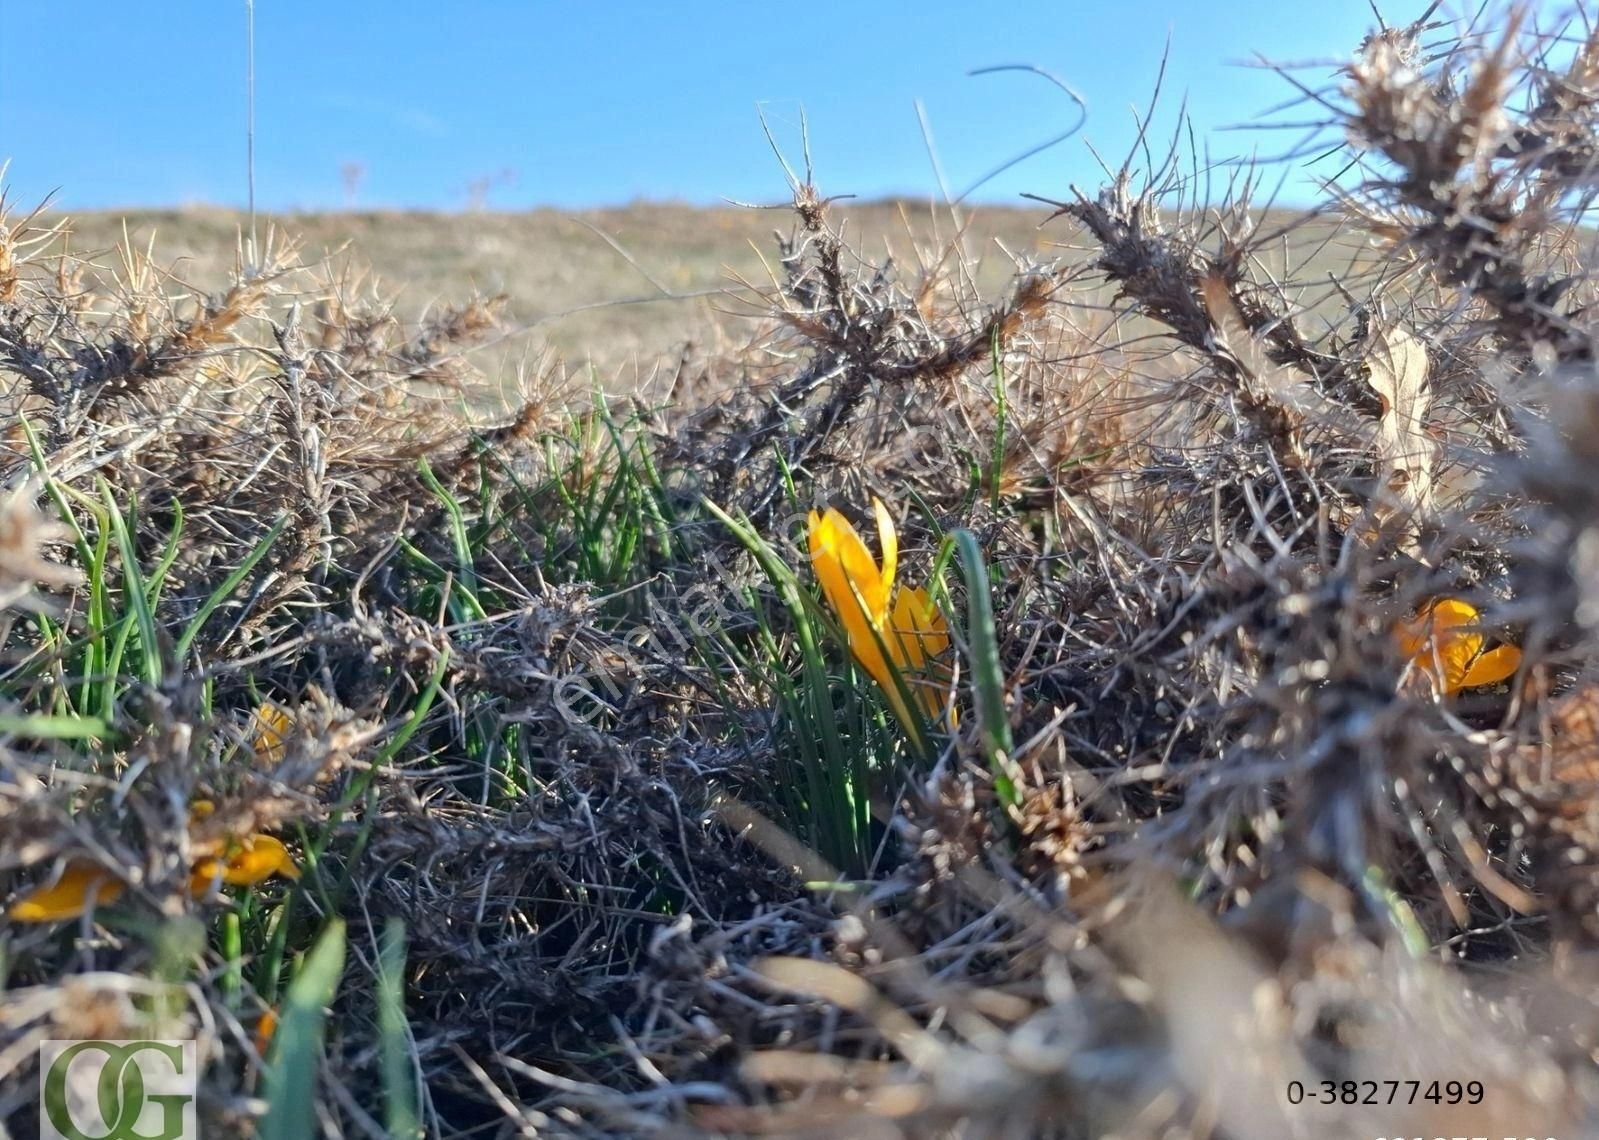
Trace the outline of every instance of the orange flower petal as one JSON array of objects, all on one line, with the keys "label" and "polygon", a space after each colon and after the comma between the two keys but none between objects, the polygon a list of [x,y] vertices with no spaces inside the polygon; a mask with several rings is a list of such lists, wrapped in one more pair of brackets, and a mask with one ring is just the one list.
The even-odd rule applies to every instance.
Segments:
[{"label": "orange flower petal", "polygon": [[1521,652],[1509,644],[1484,653],[1486,637],[1476,629],[1480,615],[1476,607],[1461,599],[1443,598],[1431,603],[1415,618],[1401,625],[1396,632],[1399,647],[1415,668],[1432,679],[1445,695],[1452,695],[1462,689],[1496,683],[1514,675],[1520,664]]},{"label": "orange flower petal", "polygon": [[1421,666],[1437,677],[1436,667],[1441,664],[1445,694],[1453,694],[1462,688],[1473,663],[1481,654],[1485,638],[1479,633],[1447,633],[1435,639],[1435,646],[1423,651],[1427,658]]},{"label": "orange flower petal", "polygon": [[877,611],[871,608],[881,591],[881,581],[876,567],[859,536],[841,514],[830,508],[824,515],[811,514],[809,542],[813,568],[826,600],[842,624],[852,653],[874,678],[881,683],[889,676],[875,629],[883,625]]},{"label": "orange flower petal", "polygon": [[1479,611],[1471,604],[1461,599],[1453,598],[1444,598],[1437,601],[1429,608],[1428,615],[1435,631],[1445,631],[1475,624],[1479,617]]},{"label": "orange flower petal", "polygon": [[[823,517],[823,541],[838,560],[841,569],[869,614],[879,623],[886,617],[889,595],[889,583],[864,541],[849,521],[836,509],[830,508]],[[886,535],[894,536],[893,526],[889,520]],[[895,544],[895,556],[897,561],[897,538],[890,537],[889,541]],[[885,521],[880,517],[879,526]]]},{"label": "orange flower petal", "polygon": [[273,837],[259,834],[246,837],[233,848],[225,859],[205,858],[196,863],[191,874],[190,890],[193,895],[205,894],[218,882],[233,885],[255,885],[277,873],[296,880],[300,873],[283,843]]},{"label": "orange flower petal", "polygon": [[35,889],[13,905],[7,914],[12,921],[22,923],[39,923],[60,921],[79,917],[93,905],[109,903],[120,897],[126,886],[110,872],[98,864],[85,860],[71,860],[54,881]]},{"label": "orange flower petal", "polygon": [[927,589],[919,587],[902,587],[896,597],[893,622],[894,642],[897,659],[905,667],[918,670],[931,658],[942,652],[949,644],[947,624],[942,613],[933,602]]},{"label": "orange flower petal", "polygon": [[1479,612],[1468,603],[1460,599],[1444,598],[1429,603],[1413,618],[1401,624],[1396,633],[1401,654],[1408,659],[1418,657],[1434,639],[1442,640],[1449,631],[1475,623]]},{"label": "orange flower petal", "polygon": [[253,1039],[253,1043],[257,1052],[260,1056],[265,1057],[275,1034],[278,1023],[278,1016],[275,1008],[267,1007],[258,1018]]},{"label": "orange flower petal", "polygon": [[224,865],[217,859],[207,858],[194,863],[187,891],[191,897],[202,898],[210,894],[212,887],[221,883]]},{"label": "orange flower petal", "polygon": [[1460,688],[1468,688],[1495,684],[1513,677],[1520,667],[1522,655],[1520,650],[1512,645],[1502,645],[1476,657],[1462,677]]},{"label": "orange flower petal", "polygon": [[1395,631],[1395,638],[1401,656],[1408,661],[1414,659],[1429,642],[1430,626],[1424,617],[1409,619],[1398,626]]},{"label": "orange flower petal", "polygon": [[292,714],[281,706],[268,702],[261,705],[253,713],[251,730],[252,746],[256,759],[263,764],[274,764],[282,761],[295,722]]},{"label": "orange flower petal", "polygon": [[897,570],[897,533],[891,514],[880,499],[874,498],[873,504],[882,555],[880,578],[882,598],[876,612],[886,613],[889,598],[892,593]]}]

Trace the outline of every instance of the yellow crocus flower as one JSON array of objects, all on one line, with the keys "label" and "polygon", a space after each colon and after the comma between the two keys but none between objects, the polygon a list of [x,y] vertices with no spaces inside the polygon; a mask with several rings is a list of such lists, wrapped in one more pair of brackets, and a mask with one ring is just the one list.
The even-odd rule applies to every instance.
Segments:
[{"label": "yellow crocus flower", "polygon": [[39,923],[63,921],[79,917],[93,905],[110,903],[121,897],[126,885],[101,865],[85,859],[74,859],[69,861],[56,879],[34,890],[11,906],[8,912],[10,921],[21,923]]},{"label": "yellow crocus flower", "polygon": [[1430,603],[1414,618],[1402,624],[1396,634],[1400,652],[1420,673],[1431,679],[1444,695],[1452,695],[1464,689],[1494,684],[1512,677],[1520,666],[1522,653],[1516,646],[1507,644],[1485,651],[1486,638],[1479,628],[1479,611],[1468,602],[1455,598],[1443,598]]},{"label": "yellow crocus flower", "polygon": [[218,882],[232,885],[255,885],[277,873],[294,880],[301,874],[284,844],[276,838],[262,834],[254,834],[229,844],[223,855],[200,858],[194,865],[190,881],[190,894],[202,895]]},{"label": "yellow crocus flower", "polygon": [[[253,886],[276,874],[296,880],[301,874],[283,842],[269,835],[254,833],[238,838],[198,840],[187,892],[197,898],[207,895],[218,885]],[[63,921],[81,916],[90,906],[113,902],[123,894],[126,884],[99,865],[85,859],[72,859],[57,879],[24,895],[6,913],[11,922],[40,923]],[[215,804],[202,798],[191,803],[190,828],[215,814]]]},{"label": "yellow crocus flower", "polygon": [[835,508],[809,514],[809,549],[813,568],[824,596],[843,627],[851,654],[881,689],[899,719],[920,742],[916,718],[906,706],[896,676],[914,694],[926,717],[936,716],[943,701],[937,684],[917,675],[950,643],[946,622],[925,588],[905,586],[896,591],[897,535],[891,516],[881,500],[873,500],[882,556],[880,564],[851,523]]}]

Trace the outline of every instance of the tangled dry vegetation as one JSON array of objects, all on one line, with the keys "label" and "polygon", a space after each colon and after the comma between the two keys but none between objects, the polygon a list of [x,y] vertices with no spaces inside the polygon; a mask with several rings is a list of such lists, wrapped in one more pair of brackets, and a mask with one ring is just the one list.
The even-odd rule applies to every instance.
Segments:
[{"label": "tangled dry vegetation", "polygon": [[[60,254],[59,236],[12,211],[0,232],[0,374],[8,382],[0,574],[6,609],[0,719],[0,894],[13,903],[87,871],[119,886],[80,917],[0,924],[0,1132],[30,1136],[40,1038],[182,1036],[200,1041],[206,1135],[644,1136],[649,1135],[1051,1136],[1582,1135],[1599,1129],[1599,491],[1599,383],[1584,228],[1599,141],[1599,33],[1539,31],[1514,14],[1464,32],[1429,24],[1378,30],[1324,91],[1309,92],[1354,165],[1324,208],[1347,244],[1339,273],[1315,276],[1293,231],[1264,231],[1241,184],[1222,206],[1193,207],[1174,164],[1119,172],[1104,191],[1062,202],[1048,226],[1096,255],[1021,266],[1007,303],[974,311],[958,232],[912,267],[859,261],[808,184],[758,300],[772,315],[745,354],[678,369],[666,393],[577,403],[551,367],[506,415],[487,416],[467,349],[498,334],[494,301],[476,300],[408,328],[356,279],[320,277],[277,240],[243,250],[236,283],[209,297],[130,248],[113,267]],[[900,561],[944,608],[953,640],[941,673],[957,723],[914,740],[851,658],[806,566],[805,511],[828,502],[863,522],[875,495],[898,521]],[[195,882],[205,853],[265,833],[289,844],[299,879]],[[1483,624],[1445,639],[1396,633],[1440,599]],[[1291,1087],[1331,1080],[1361,1103],[1292,1104]]]}]

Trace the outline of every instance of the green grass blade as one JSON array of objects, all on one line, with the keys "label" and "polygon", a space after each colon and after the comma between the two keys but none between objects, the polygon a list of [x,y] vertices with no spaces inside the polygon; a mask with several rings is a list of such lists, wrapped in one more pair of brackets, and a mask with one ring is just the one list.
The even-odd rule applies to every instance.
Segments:
[{"label": "green grass blade", "polygon": [[417,1112],[404,999],[405,936],[403,923],[398,917],[390,916],[384,926],[380,950],[377,992],[381,1057],[385,1099],[385,1123],[390,1140],[420,1140],[423,1134]]},{"label": "green grass blade", "polygon": [[[827,859],[851,874],[863,874],[870,858],[870,803],[872,758],[863,716],[845,724],[835,709],[833,688],[821,650],[821,635],[830,628],[794,572],[770,545],[745,522],[734,518],[708,500],[704,507],[730,530],[754,556],[774,588],[791,621],[801,660],[800,683],[794,686],[783,673],[784,663],[771,632],[764,629],[769,673],[797,734],[793,744],[804,774],[806,810],[803,818],[786,821]],[[831,639],[843,643],[843,633],[834,630]]]},{"label": "green grass blade", "polygon": [[240,585],[271,548],[287,525],[289,514],[280,515],[268,532],[256,544],[241,563],[204,602],[186,627],[176,643],[174,655],[180,665],[194,640],[214,612]]},{"label": "green grass blade", "polygon": [[304,959],[296,977],[290,984],[272,1044],[272,1057],[264,1087],[267,1109],[260,1131],[261,1140],[306,1140],[316,1134],[315,1108],[318,1065],[323,1046],[325,1011],[333,998],[343,971],[345,951],[345,925],[340,919],[331,922]]},{"label": "green grass blade", "polygon": [[174,515],[173,527],[166,546],[160,558],[148,578],[148,604],[153,609],[158,605],[164,584],[180,551],[184,519],[181,502],[175,499],[172,504]]},{"label": "green grass blade", "polygon": [[450,533],[458,564],[459,589],[466,605],[474,617],[480,620],[487,615],[477,599],[479,591],[474,558],[463,512],[459,502],[438,480],[424,457],[418,462],[421,479],[443,506],[450,525]]},{"label": "green grass blade", "polygon": [[1019,801],[1018,790],[1009,769],[1013,745],[1004,696],[1004,682],[992,607],[990,584],[982,551],[976,536],[969,530],[961,527],[952,533],[962,565],[968,596],[967,632],[982,747],[994,773],[997,791],[1008,806]]},{"label": "green grass blade", "polygon": [[161,648],[146,586],[126,519],[113,497],[110,487],[103,478],[97,481],[107,512],[107,519],[114,535],[122,564],[125,602],[132,611],[141,639],[142,661],[141,678],[153,688],[160,685],[163,672]]},{"label": "green grass blade", "polygon": [[291,918],[298,894],[290,892],[282,905],[265,917],[266,945],[253,965],[255,978],[254,987],[265,1002],[276,1006],[281,989],[283,963],[287,957]]},{"label": "green grass blade", "polygon": [[13,735],[38,739],[65,740],[103,739],[109,735],[110,727],[104,719],[93,716],[0,714],[0,734]]},{"label": "green grass blade", "polygon": [[86,535],[73,512],[62,487],[48,472],[48,465],[41,443],[27,416],[19,416],[17,421],[26,437],[35,470],[43,481],[47,493],[55,504],[63,523],[71,532],[80,558],[86,565],[90,560],[90,546]]},{"label": "green grass blade", "polygon": [[[111,641],[106,635],[113,625],[109,597],[109,562],[110,528],[102,523],[84,562],[87,589],[86,610],[88,634],[82,661],[79,709],[99,708],[106,719],[113,719],[117,684],[115,672],[120,663],[122,638]],[[100,699],[95,701],[97,685]]]}]

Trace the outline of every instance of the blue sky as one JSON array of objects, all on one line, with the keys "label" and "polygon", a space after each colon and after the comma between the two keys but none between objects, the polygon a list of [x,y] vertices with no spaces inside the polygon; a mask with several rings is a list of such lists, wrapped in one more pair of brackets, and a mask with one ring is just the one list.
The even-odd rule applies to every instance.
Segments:
[{"label": "blue sky", "polygon": [[[1373,19],[1366,0],[805,0],[797,2],[635,0],[257,0],[257,199],[265,209],[334,208],[346,202],[340,167],[362,163],[359,206],[461,208],[475,180],[488,180],[487,204],[499,208],[612,204],[639,198],[773,200],[784,196],[783,176],[759,127],[762,107],[782,146],[798,162],[800,109],[807,115],[818,183],[825,193],[929,195],[937,188],[913,103],[922,100],[948,182],[959,191],[996,165],[1061,130],[1076,114],[1070,102],[1037,76],[1011,73],[969,78],[971,68],[1024,62],[1052,71],[1085,96],[1090,116],[1079,136],[990,183],[978,197],[1010,201],[1023,191],[1063,198],[1070,182],[1098,183],[1090,146],[1116,161],[1133,142],[1133,107],[1146,108],[1169,34],[1170,56],[1160,122],[1168,138],[1182,99],[1215,157],[1285,148],[1293,135],[1219,133],[1292,94],[1279,76],[1237,65],[1255,50],[1276,61],[1330,61],[1350,50]],[[244,201],[245,191],[245,0],[0,0],[0,160],[11,159],[7,182],[24,203],[55,189],[64,208]],[[1385,0],[1384,17],[1399,23],[1422,11],[1426,0]],[[1321,83],[1332,70],[1324,65],[1304,74]]]}]

